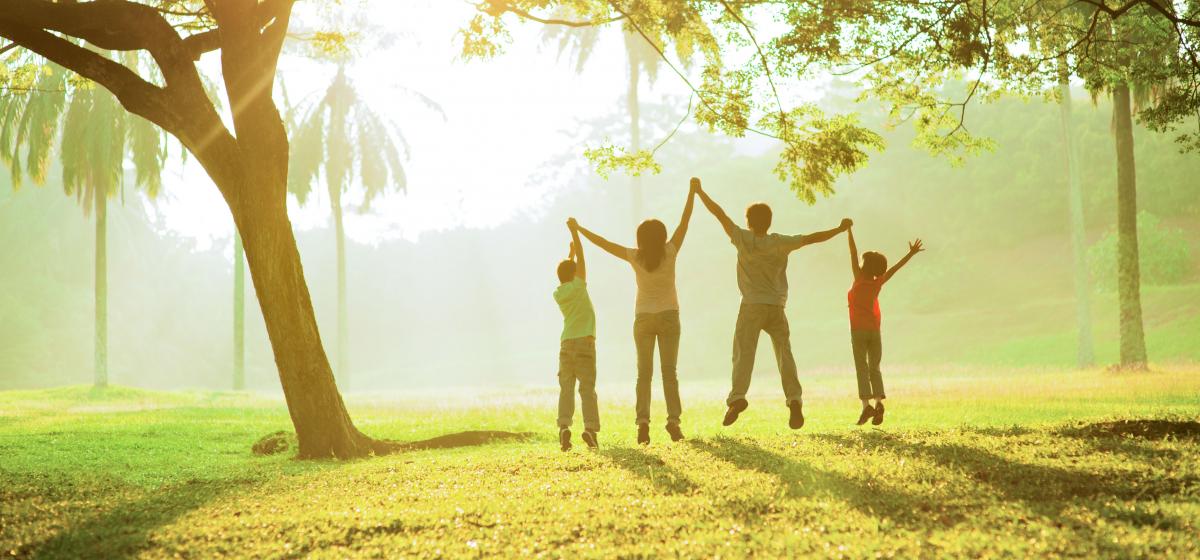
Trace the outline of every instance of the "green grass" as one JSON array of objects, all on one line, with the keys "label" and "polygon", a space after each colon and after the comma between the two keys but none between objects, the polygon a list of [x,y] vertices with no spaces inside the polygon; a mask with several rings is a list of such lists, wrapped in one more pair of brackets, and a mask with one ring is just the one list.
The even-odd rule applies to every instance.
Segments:
[{"label": "green grass", "polygon": [[774,376],[760,375],[748,410],[733,428],[720,428],[722,387],[684,384],[686,442],[671,444],[657,423],[651,447],[635,446],[629,386],[602,386],[602,451],[558,452],[553,427],[553,390],[540,388],[503,393],[350,396],[352,413],[365,432],[411,441],[462,430],[494,429],[536,432],[529,442],[401,454],[349,462],[309,461],[253,456],[248,448],[260,435],[289,426],[286,411],[276,399],[233,393],[155,393],[119,388],[97,393],[82,388],[0,393],[0,556],[25,557],[471,557],[484,555],[574,557],[820,556],[839,557],[1200,557],[1200,519],[1200,370],[1183,367],[1146,374],[1020,370],[912,370],[890,373],[888,421],[881,428],[852,427],[857,408],[846,375],[812,374],[804,378],[809,425],[792,433]]}]

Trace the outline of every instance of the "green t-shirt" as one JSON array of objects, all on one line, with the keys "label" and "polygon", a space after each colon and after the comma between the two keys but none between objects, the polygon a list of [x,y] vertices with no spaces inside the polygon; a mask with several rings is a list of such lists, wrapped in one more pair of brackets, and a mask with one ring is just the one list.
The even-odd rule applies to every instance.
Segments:
[{"label": "green t-shirt", "polygon": [[564,318],[564,326],[560,340],[566,340],[591,336],[595,336],[595,316],[592,304],[588,295],[586,283],[582,279],[577,278],[559,285],[553,295],[561,310]]}]

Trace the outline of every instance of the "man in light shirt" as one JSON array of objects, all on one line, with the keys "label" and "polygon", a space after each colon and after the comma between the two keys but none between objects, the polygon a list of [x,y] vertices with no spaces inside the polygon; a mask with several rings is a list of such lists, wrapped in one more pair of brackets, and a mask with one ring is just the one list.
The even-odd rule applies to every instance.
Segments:
[{"label": "man in light shirt", "polygon": [[805,235],[784,235],[768,232],[772,218],[771,208],[763,203],[752,204],[746,211],[748,229],[739,228],[702,188],[697,187],[696,192],[704,206],[717,218],[737,251],[737,277],[742,299],[734,333],[732,388],[726,400],[728,408],[722,425],[731,426],[748,406],[746,395],[749,388],[760,331],[765,331],[770,336],[774,349],[787,405],[790,409],[789,428],[800,429],[804,423],[802,408],[802,388],[798,380],[797,370],[790,343],[790,330],[785,311],[788,287],[786,272],[789,253],[806,245],[827,241],[847,230],[853,223],[845,218],[837,228]]}]

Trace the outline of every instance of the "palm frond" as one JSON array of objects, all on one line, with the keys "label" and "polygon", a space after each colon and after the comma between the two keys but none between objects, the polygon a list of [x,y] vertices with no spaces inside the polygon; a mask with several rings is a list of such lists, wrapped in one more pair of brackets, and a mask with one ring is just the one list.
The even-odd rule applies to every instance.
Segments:
[{"label": "palm frond", "polygon": [[135,168],[137,185],[145,190],[150,198],[156,198],[162,186],[161,176],[166,164],[166,143],[160,128],[152,123],[137,115],[130,114],[124,117],[127,123],[127,128],[131,159]]},{"label": "palm frond", "polygon": [[428,96],[418,91],[408,88],[400,86],[398,89],[404,93],[419,100],[428,109],[436,113],[441,117],[443,121],[447,121],[447,116],[442,106],[437,102]]},{"label": "palm frond", "polygon": [[38,81],[39,92],[32,94],[25,111],[31,114],[25,140],[27,148],[25,167],[26,171],[34,182],[40,184],[45,180],[49,166],[50,158],[62,115],[66,102],[66,94],[63,90],[66,85],[66,71],[55,66],[50,68]]},{"label": "palm frond", "polygon": [[309,195],[312,191],[313,185],[326,158],[324,140],[326,130],[325,117],[327,106],[318,102],[299,123],[290,145],[288,184],[288,190],[296,196],[301,205],[305,204]]}]

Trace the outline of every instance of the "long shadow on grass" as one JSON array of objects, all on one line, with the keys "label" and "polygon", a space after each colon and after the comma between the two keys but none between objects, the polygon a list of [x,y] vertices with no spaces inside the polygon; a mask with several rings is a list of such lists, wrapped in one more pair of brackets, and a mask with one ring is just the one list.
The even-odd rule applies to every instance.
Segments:
[{"label": "long shadow on grass", "polygon": [[1174,441],[1194,442],[1200,439],[1200,422],[1191,421],[1156,419],[1125,419],[1113,421],[1082,423],[1059,428],[1056,433],[1082,442],[1089,446],[1093,452],[1119,454],[1146,463],[1163,462],[1174,464],[1180,460],[1179,450],[1167,447],[1155,446],[1153,442]]},{"label": "long shadow on grass", "polygon": [[626,448],[608,448],[601,454],[611,459],[617,465],[636,475],[649,481],[659,490],[667,494],[685,494],[690,493],[697,489],[697,485],[676,469],[666,464],[663,460],[640,449]]},{"label": "long shadow on grass", "polygon": [[131,558],[150,546],[149,535],[153,530],[171,523],[185,514],[225,495],[235,493],[251,486],[253,482],[245,480],[194,480],[188,482],[166,486],[139,499],[124,502],[94,517],[70,526],[60,533],[43,542],[29,544],[18,551],[17,557],[44,558],[97,558],[116,559]]},{"label": "long shadow on grass", "polygon": [[[931,521],[930,500],[921,496],[901,491],[882,483],[871,484],[839,473],[818,468],[804,461],[785,456],[765,449],[751,442],[719,436],[712,440],[687,440],[692,447],[743,469],[755,471],[777,477],[784,486],[787,498],[810,497],[825,495],[842,500],[870,517],[884,517],[899,526],[919,530],[925,529]],[[768,511],[744,511],[748,520]],[[943,513],[944,523],[955,523],[960,520]]]},{"label": "long shadow on grass", "polygon": [[[871,432],[856,437],[832,434],[815,436],[837,444],[856,447],[864,443],[869,447],[884,448],[903,456],[920,457],[962,473],[979,485],[990,488],[1003,500],[1016,503],[1032,513],[1053,520],[1086,541],[1094,543],[1105,556],[1128,557],[1134,553],[1123,545],[1115,544],[1091,523],[1064,513],[1071,507],[1084,507],[1104,516],[1108,499],[1152,501],[1159,497],[1180,494],[1190,483],[1185,480],[1164,480],[1124,473],[1102,474],[1081,470],[1025,463],[979,448],[956,443],[927,443],[910,438],[902,439],[885,433]],[[1179,524],[1174,519],[1162,519],[1158,526],[1168,529]]]}]

